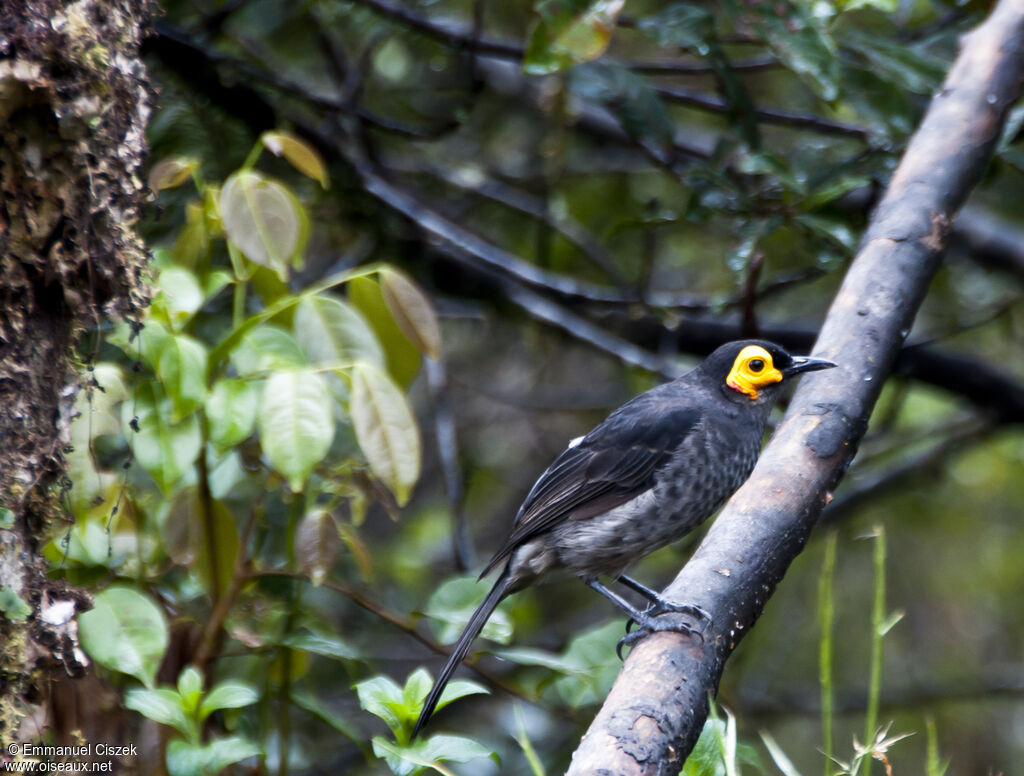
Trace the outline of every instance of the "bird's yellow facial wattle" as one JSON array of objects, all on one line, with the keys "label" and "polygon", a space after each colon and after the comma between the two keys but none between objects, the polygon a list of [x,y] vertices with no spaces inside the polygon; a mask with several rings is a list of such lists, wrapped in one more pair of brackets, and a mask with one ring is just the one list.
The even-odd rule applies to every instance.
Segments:
[{"label": "bird's yellow facial wattle", "polygon": [[750,345],[743,348],[738,355],[726,379],[726,383],[730,388],[746,395],[753,401],[758,399],[758,389],[783,381],[783,374],[774,366],[772,357],[768,351],[761,346]]}]

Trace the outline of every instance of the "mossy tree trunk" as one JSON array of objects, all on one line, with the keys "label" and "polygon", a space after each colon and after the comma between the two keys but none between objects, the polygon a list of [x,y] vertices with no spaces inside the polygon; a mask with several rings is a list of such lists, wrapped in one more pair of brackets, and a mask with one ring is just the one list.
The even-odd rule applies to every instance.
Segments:
[{"label": "mossy tree trunk", "polygon": [[7,737],[32,705],[41,701],[49,676],[82,673],[89,661],[78,646],[74,612],[90,607],[88,596],[48,577],[40,548],[68,525],[61,497],[68,485],[64,458],[80,375],[93,347],[82,336],[110,319],[135,317],[146,301],[145,249],[135,229],[146,188],[139,174],[146,150],[144,130],[150,109],[150,94],[138,50],[148,11],[146,0],[5,0],[0,26],[0,576],[0,733]]}]

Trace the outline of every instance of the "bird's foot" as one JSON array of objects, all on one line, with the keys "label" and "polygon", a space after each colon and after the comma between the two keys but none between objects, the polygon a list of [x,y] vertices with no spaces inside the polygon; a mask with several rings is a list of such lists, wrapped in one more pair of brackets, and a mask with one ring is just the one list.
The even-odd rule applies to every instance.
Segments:
[{"label": "bird's foot", "polygon": [[[686,614],[698,619],[710,622],[711,618],[710,614],[700,606],[671,601],[659,596],[651,605],[641,612],[642,618],[639,622],[646,618],[649,623],[651,619],[667,613],[677,613]],[[626,622],[625,631],[628,636],[633,625],[638,623],[638,619],[634,617],[629,617]]]},{"label": "bird's foot", "polygon": [[[631,647],[653,633],[667,631],[683,633],[688,636],[704,639],[700,622],[710,622],[710,615],[703,609],[694,605],[679,604],[662,600],[640,613],[640,617],[632,617],[627,621],[626,633],[619,641],[616,648],[616,655],[622,660],[622,649],[626,646]],[[636,630],[630,630],[634,624],[638,626]]]}]

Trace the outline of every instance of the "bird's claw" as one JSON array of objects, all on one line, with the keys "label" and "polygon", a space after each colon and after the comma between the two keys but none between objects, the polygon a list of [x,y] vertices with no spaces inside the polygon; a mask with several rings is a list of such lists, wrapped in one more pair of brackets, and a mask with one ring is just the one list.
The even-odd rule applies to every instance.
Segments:
[{"label": "bird's claw", "polygon": [[[691,621],[676,615],[687,615],[710,623],[710,615],[704,610],[696,606],[667,602],[655,603],[642,613],[640,618],[629,618],[626,625],[626,633],[616,645],[616,655],[623,661],[622,650],[624,646],[632,647],[643,638],[655,632],[669,631],[682,633],[691,637],[699,637],[703,643],[703,630]],[[640,625],[636,631],[630,630],[634,624]]]},{"label": "bird's claw", "polygon": [[[641,614],[646,618],[652,618],[668,613],[680,613],[689,615],[698,619],[710,622],[711,618],[710,614],[700,606],[670,601],[666,599],[660,599],[647,607]],[[625,633],[629,634],[633,625],[637,623],[636,617],[631,617],[626,620]]]}]

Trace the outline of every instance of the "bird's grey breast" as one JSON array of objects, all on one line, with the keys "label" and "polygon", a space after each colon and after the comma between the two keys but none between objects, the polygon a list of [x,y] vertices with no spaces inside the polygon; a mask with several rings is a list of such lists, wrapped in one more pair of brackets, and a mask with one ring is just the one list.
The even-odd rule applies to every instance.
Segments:
[{"label": "bird's grey breast", "polygon": [[617,575],[631,562],[684,536],[712,515],[749,475],[758,457],[764,424],[758,413],[739,413],[738,417],[721,416],[705,418],[686,435],[669,459],[656,473],[652,487],[623,504],[586,520],[565,522],[554,529],[553,536],[562,563],[584,578],[592,578],[602,574]]}]

